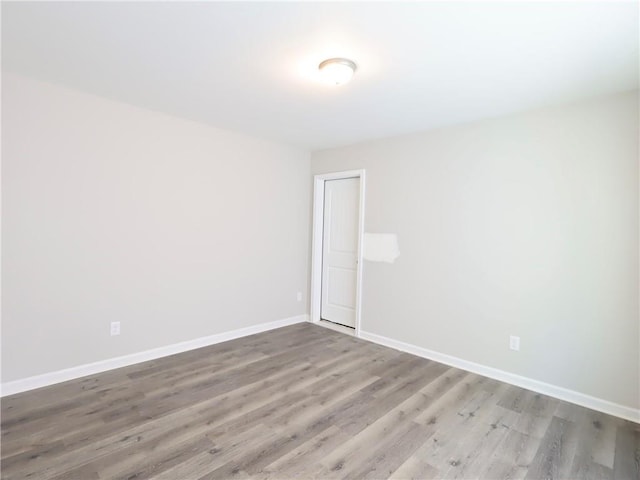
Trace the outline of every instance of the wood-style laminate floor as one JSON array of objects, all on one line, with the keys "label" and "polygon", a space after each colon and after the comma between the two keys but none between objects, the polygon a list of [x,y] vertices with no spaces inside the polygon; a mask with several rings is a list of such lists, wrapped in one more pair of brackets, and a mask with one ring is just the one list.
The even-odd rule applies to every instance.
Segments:
[{"label": "wood-style laminate floor", "polygon": [[351,478],[608,479],[633,480],[639,479],[640,439],[639,425],[309,324],[300,324],[5,398],[2,402],[2,479],[205,479],[258,478],[262,479]]}]

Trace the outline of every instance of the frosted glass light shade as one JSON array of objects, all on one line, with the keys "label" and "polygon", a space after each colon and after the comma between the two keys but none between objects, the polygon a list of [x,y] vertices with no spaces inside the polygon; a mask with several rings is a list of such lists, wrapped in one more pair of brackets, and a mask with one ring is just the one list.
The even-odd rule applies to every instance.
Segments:
[{"label": "frosted glass light shade", "polygon": [[355,63],[351,60],[340,58],[334,58],[323,61],[319,66],[319,69],[323,78],[330,84],[341,85],[350,81],[355,71],[356,67]]}]

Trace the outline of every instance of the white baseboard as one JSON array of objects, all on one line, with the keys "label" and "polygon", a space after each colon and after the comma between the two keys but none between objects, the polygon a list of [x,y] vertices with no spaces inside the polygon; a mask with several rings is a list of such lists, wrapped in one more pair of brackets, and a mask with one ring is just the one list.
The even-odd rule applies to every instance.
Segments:
[{"label": "white baseboard", "polygon": [[107,371],[195,349],[258,333],[302,322],[308,321],[309,315],[305,314],[212,335],[140,352],[91,363],[4,383],[0,384],[0,396],[6,396],[70,380]]},{"label": "white baseboard", "polygon": [[464,370],[530,390],[539,393],[618,417],[635,422],[640,424],[640,409],[636,409],[622,405],[564,388],[472,362],[379,335],[367,332],[361,330],[360,338],[382,345]]}]

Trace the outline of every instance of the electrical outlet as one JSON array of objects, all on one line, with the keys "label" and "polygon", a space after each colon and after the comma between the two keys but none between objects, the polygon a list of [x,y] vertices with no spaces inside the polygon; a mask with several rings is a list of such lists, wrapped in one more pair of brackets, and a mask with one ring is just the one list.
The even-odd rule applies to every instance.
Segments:
[{"label": "electrical outlet", "polygon": [[297,301],[300,302],[302,301],[302,292],[297,292]]},{"label": "electrical outlet", "polygon": [[121,335],[120,334],[120,322],[111,322],[110,327],[110,332],[111,336]]},{"label": "electrical outlet", "polygon": [[510,337],[509,346],[511,350],[518,351],[520,350],[520,337],[511,335]]}]

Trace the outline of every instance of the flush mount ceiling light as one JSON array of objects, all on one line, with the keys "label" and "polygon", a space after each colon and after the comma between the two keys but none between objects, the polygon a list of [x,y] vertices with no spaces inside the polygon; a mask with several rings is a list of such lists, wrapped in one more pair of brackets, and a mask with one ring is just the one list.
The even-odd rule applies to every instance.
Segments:
[{"label": "flush mount ceiling light", "polygon": [[329,83],[336,85],[341,85],[349,82],[353,75],[356,69],[356,64],[351,60],[343,58],[331,58],[333,59],[328,59],[320,63],[318,67],[323,77]]}]

